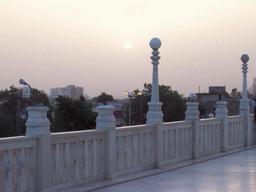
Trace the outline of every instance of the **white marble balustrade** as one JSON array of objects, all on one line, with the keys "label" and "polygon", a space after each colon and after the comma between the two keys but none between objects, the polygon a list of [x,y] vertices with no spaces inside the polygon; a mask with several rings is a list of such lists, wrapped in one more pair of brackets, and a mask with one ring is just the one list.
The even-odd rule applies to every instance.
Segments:
[{"label": "white marble balustrade", "polygon": [[[255,130],[254,115],[246,116],[242,116],[222,117],[206,119],[192,118],[185,121],[171,122],[154,125],[141,125],[117,128],[115,126],[111,107],[105,107],[101,109],[103,115],[98,120],[101,126],[100,129],[59,133],[53,133],[43,132],[39,129],[41,125],[33,124],[40,134],[28,135],[20,137],[0,138],[0,191],[40,191],[40,187],[48,191],[56,191],[76,186],[83,184],[112,178],[127,174],[139,172],[145,170],[157,168],[174,163],[196,158],[223,151],[223,144],[225,150],[229,150],[245,146],[248,146],[247,139],[250,145],[255,143]],[[37,109],[42,113],[46,113],[46,109],[41,108]],[[189,116],[194,115],[191,110]],[[198,113],[194,113],[195,118]],[[35,129],[30,125],[30,129]],[[40,177],[44,182],[40,182]],[[106,129],[103,128],[106,123]],[[45,126],[42,129],[47,130]],[[45,116],[39,115],[40,118]],[[250,126],[248,129],[246,125]]]},{"label": "white marble balustrade", "polygon": [[256,136],[255,125],[254,119],[254,115],[252,113],[250,116],[250,131],[249,135],[250,139],[249,137],[250,144],[254,144]]},{"label": "white marble balustrade", "polygon": [[190,159],[192,158],[192,124],[191,122],[183,121],[178,121],[180,122],[176,122],[164,123],[163,128],[163,157],[164,165],[166,165],[180,161]]},{"label": "white marble balustrade", "polygon": [[19,191],[35,191],[36,187],[35,175],[37,170],[36,161],[37,161],[36,156],[37,138],[28,138],[24,136],[19,137],[3,138],[0,139],[0,192]]},{"label": "white marble balustrade", "polygon": [[201,156],[203,156],[218,152],[222,151],[221,150],[221,119],[204,119],[199,121],[199,135],[200,133],[199,139],[199,143]]},{"label": "white marble balustrade", "polygon": [[117,167],[116,165],[117,176],[129,173],[137,172],[142,170],[149,169],[154,167],[154,126],[142,125],[134,126],[119,128],[116,129],[116,161]]},{"label": "white marble balustrade", "polygon": [[232,149],[244,146],[245,142],[245,118],[242,116],[230,116],[232,117],[228,117],[227,128],[227,133],[228,149]]},{"label": "white marble balustrade", "polygon": [[104,178],[104,166],[105,156],[104,152],[105,148],[105,144],[104,131],[88,130],[90,131],[81,131],[61,133],[55,133],[51,134],[51,143],[50,147],[51,151],[50,155],[51,163],[51,175],[51,184],[53,187],[57,185],[64,185],[67,183],[84,183],[101,180]]}]

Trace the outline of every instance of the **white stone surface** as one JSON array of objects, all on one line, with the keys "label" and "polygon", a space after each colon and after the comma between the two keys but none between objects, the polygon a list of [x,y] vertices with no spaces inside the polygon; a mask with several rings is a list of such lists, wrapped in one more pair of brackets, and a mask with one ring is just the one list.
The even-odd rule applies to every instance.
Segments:
[{"label": "white stone surface", "polygon": [[[190,192],[209,191],[228,192],[241,191],[252,192],[256,191],[256,182],[255,180],[256,164],[255,160],[256,156],[256,149],[254,148],[249,150],[244,151],[225,156],[212,155],[211,158],[203,160],[202,162],[198,161],[190,161],[181,163],[161,170],[147,171],[140,174],[136,174],[121,177],[112,181],[105,181],[93,183],[92,184],[79,186],[74,188],[61,191],[66,192],[72,191],[75,192],[83,191],[112,192],[133,192],[137,191],[146,192],[152,191],[163,192]],[[169,168],[172,171],[168,171]]]}]

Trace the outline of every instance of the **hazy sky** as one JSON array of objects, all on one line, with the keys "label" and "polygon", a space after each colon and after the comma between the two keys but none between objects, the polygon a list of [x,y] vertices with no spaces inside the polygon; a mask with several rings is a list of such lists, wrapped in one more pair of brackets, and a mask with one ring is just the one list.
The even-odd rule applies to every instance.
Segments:
[{"label": "hazy sky", "polygon": [[[125,98],[125,91],[132,91],[136,89],[143,89],[143,83],[151,83],[152,79],[151,49],[149,45],[150,38],[157,37],[163,42],[159,50],[161,58],[158,66],[159,74],[159,84],[169,85],[180,93],[186,95],[192,92],[198,92],[200,86],[202,92],[208,92],[208,86],[225,86],[229,94],[232,88],[237,87],[241,92],[242,88],[242,63],[240,58],[243,53],[249,54],[248,87],[252,85],[253,77],[256,77],[256,67],[255,63],[256,53],[256,0],[178,0],[157,0],[115,0],[26,0],[0,0],[0,90],[7,88],[12,85],[21,87],[18,82],[21,77],[33,87],[50,93],[50,88],[61,87],[72,84],[77,86],[84,87],[84,93],[92,97],[104,92],[111,94],[116,98]],[[132,43],[132,49],[127,49],[123,46],[127,40]]]}]

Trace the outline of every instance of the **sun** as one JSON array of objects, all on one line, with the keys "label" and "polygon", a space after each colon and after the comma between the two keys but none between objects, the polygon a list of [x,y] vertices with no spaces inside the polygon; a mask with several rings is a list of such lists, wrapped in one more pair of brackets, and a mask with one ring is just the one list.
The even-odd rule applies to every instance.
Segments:
[{"label": "sun", "polygon": [[123,43],[125,49],[131,49],[133,44],[131,43],[133,42],[127,41],[125,43],[124,41],[124,45]]}]

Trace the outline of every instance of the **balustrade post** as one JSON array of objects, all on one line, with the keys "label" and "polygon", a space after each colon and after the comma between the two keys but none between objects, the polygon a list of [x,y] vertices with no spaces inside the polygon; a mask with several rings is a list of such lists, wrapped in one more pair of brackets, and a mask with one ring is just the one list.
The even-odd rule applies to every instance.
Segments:
[{"label": "balustrade post", "polygon": [[251,126],[250,117],[250,113],[249,100],[247,96],[247,74],[248,66],[247,62],[249,61],[249,56],[245,54],[241,56],[241,61],[243,62],[242,66],[243,78],[243,87],[242,98],[240,101],[239,115],[244,116],[245,116],[245,146],[249,146],[250,144],[250,132]]},{"label": "balustrade post", "polygon": [[101,106],[97,107],[98,113],[98,115],[96,119],[96,130],[105,130],[106,132],[106,147],[105,152],[106,162],[105,167],[106,175],[106,179],[112,179],[116,178],[116,129],[116,124],[115,126],[116,121],[115,116],[114,118],[113,111],[114,107],[111,105],[104,105],[106,106]]},{"label": "balustrade post", "polygon": [[198,108],[199,103],[197,102],[187,102],[186,105],[187,105],[187,109],[185,113],[185,121],[192,121],[192,158],[195,159],[200,157],[200,153],[199,138],[200,134],[199,133],[199,113],[200,115]]},{"label": "balustrade post", "polygon": [[37,157],[36,178],[36,191],[46,191],[49,189],[50,185],[50,133],[51,135],[50,128],[50,122],[47,116],[48,107],[38,106],[34,107],[29,107],[27,108],[28,112],[28,118],[26,122],[26,136],[29,137],[38,137]]},{"label": "balustrade post", "polygon": [[226,101],[219,101],[215,104],[217,104],[217,108],[215,112],[216,116],[214,117],[219,118],[222,120],[221,133],[221,151],[224,152],[228,151],[228,144],[227,125],[228,116],[227,103]]},{"label": "balustrade post", "polygon": [[155,126],[155,131],[154,138],[155,144],[154,142],[155,150],[155,168],[159,168],[158,169],[164,166],[163,159],[163,124],[158,124],[156,125]]}]

